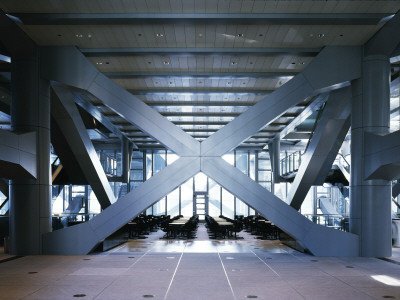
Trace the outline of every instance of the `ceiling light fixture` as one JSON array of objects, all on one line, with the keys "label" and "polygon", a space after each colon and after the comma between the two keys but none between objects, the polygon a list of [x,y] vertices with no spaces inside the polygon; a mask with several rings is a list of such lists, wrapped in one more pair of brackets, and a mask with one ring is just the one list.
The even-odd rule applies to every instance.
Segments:
[{"label": "ceiling light fixture", "polygon": [[237,34],[237,37],[241,37],[245,36],[241,33]]},{"label": "ceiling light fixture", "polygon": [[317,35],[319,36],[317,37],[321,38],[325,37],[325,34],[323,33],[321,33]]},{"label": "ceiling light fixture", "polygon": [[163,37],[165,35],[161,33],[157,33],[156,36],[159,37]]},{"label": "ceiling light fixture", "polygon": [[75,36],[78,38],[82,38],[84,36],[81,34],[76,34]]},{"label": "ceiling light fixture", "polygon": [[163,64],[165,65],[169,65],[171,63],[168,61],[164,61]]},{"label": "ceiling light fixture", "polygon": [[231,65],[236,65],[238,63],[234,61],[233,62],[232,60]]}]

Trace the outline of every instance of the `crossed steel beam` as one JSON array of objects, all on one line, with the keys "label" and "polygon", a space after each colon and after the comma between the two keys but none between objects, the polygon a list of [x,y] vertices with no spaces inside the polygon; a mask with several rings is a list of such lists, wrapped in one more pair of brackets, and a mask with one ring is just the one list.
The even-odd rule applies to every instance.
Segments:
[{"label": "crossed steel beam", "polygon": [[360,77],[361,63],[361,47],[327,47],[316,57],[306,69],[280,88],[202,142],[197,141],[137,98],[102,74],[74,47],[43,47],[41,51],[41,67],[42,77],[76,88],[82,89],[91,93],[119,115],[159,141],[180,156],[178,160],[164,169],[106,209],[100,214],[88,222],[44,235],[44,248],[47,253],[60,254],[84,254],[93,249],[97,244],[149,206],[153,204],[197,173],[201,171],[288,233],[312,253],[316,255],[349,256],[358,256],[358,236],[316,225],[244,174],[224,161],[221,156],[233,149],[290,108],[308,97],[348,85],[350,81]]}]

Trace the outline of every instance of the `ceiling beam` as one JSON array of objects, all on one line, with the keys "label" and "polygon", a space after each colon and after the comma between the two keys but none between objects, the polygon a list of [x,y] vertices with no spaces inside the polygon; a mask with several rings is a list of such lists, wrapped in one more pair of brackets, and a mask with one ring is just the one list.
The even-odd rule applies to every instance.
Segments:
[{"label": "ceiling beam", "polygon": [[300,72],[295,72],[291,71],[292,72],[228,72],[103,72],[103,74],[112,79],[123,79],[146,78],[162,77],[175,78],[202,78],[207,79],[216,78],[220,79],[251,78],[273,78],[292,77],[298,74]]},{"label": "ceiling beam", "polygon": [[249,102],[243,101],[145,101],[143,102],[152,107],[159,106],[205,106],[209,107],[220,106],[224,106],[228,107],[233,106],[245,106],[243,107],[251,106],[257,103],[257,101],[247,101]]},{"label": "ceiling beam", "polygon": [[392,15],[388,13],[282,13],[256,13],[252,14],[236,13],[230,13],[226,14],[218,13],[199,13],[195,14],[191,13],[11,13],[7,14],[16,20],[21,22],[26,25],[376,25],[389,19]]},{"label": "ceiling beam", "polygon": [[241,89],[223,88],[217,89],[215,88],[211,89],[199,88],[195,89],[193,88],[189,89],[185,89],[179,88],[181,89],[169,88],[159,88],[155,89],[128,89],[127,91],[135,95],[157,95],[188,94],[227,94],[244,95],[242,94],[249,95],[266,95],[271,94],[274,90],[262,90],[239,88]]},{"label": "ceiling beam", "polygon": [[315,57],[321,50],[321,48],[249,48],[214,47],[194,48],[178,47],[172,48],[174,47],[151,47],[149,48],[80,48],[80,50],[86,57],[104,57],[127,56],[131,57],[134,56],[141,56],[145,57],[154,56],[238,56],[257,56],[268,57],[290,55],[302,57]]}]

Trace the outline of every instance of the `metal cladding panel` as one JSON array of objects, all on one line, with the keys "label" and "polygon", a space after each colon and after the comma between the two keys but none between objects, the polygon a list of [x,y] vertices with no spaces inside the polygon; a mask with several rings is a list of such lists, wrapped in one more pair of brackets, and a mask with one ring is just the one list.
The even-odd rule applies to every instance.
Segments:
[{"label": "metal cladding panel", "polygon": [[189,135],[162,116],[156,111],[103,75],[100,74],[87,90],[101,100],[109,107],[130,122],[159,141],[180,156],[194,156],[198,155],[200,146],[198,142]]},{"label": "metal cladding panel", "polygon": [[379,179],[390,180],[394,180],[400,178],[400,159],[398,154],[400,150],[400,145],[399,141],[400,135],[400,131],[397,131],[390,134],[383,136],[377,134],[367,133],[364,134],[365,168],[364,172],[365,180]]},{"label": "metal cladding panel", "polygon": [[200,171],[200,159],[191,157],[182,158],[165,168],[135,189],[104,210],[98,215],[86,223],[81,224],[55,231],[44,236],[44,241],[45,253],[50,254],[87,254],[100,242],[127,223],[148,207],[163,197]]},{"label": "metal cladding panel", "polygon": [[258,211],[277,226],[299,241],[308,250],[315,255],[320,256],[358,256],[358,238],[356,235],[324,227],[313,223],[300,214],[294,209],[234,167],[230,165],[222,159],[218,158],[206,157],[208,158],[202,158],[201,171],[214,180],[251,207]]},{"label": "metal cladding panel", "polygon": [[8,131],[0,130],[0,165],[2,165],[0,175],[5,178],[36,178],[37,174],[36,155],[36,133],[32,132],[19,135]]},{"label": "metal cladding panel", "polygon": [[350,127],[351,99],[351,87],[332,92],[328,99],[325,107],[319,120],[305,155],[302,156],[301,165],[291,186],[289,194],[287,198],[291,206],[298,210],[301,206],[308,192],[312,185],[318,185],[322,184],[328,173],[342,144],[345,137]]},{"label": "metal cladding panel", "polygon": [[51,100],[52,114],[60,129],[63,133],[85,177],[95,193],[100,204],[103,209],[107,207],[112,203],[116,201],[112,190],[109,184],[96,152],[81,118],[72,96],[71,92],[61,87],[52,87],[55,93]]},{"label": "metal cladding panel", "polygon": [[303,100],[313,92],[310,86],[302,74],[299,74],[290,81],[274,92],[270,95],[253,106],[236,118],[230,123],[222,128],[202,143],[202,155],[206,156],[210,155],[215,156],[221,156],[234,148],[240,144],[245,140],[256,133],[271,121],[299,102]]},{"label": "metal cladding panel", "polygon": [[331,46],[329,47],[325,47],[313,60],[302,73],[314,90],[314,94],[325,92],[339,88],[351,81],[361,77],[361,56],[362,52],[360,47],[335,47]]}]

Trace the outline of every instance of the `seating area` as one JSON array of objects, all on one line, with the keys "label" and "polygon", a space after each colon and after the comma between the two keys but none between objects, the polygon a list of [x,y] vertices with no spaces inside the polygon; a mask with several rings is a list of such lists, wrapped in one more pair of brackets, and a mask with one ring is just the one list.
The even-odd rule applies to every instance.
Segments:
[{"label": "seating area", "polygon": [[237,239],[237,232],[239,232],[243,229],[243,225],[241,221],[237,220],[233,220],[229,218],[224,216],[214,217],[207,215],[205,218],[207,227],[209,232],[210,238],[216,239],[223,238],[221,239],[229,238],[233,238]]},{"label": "seating area", "polygon": [[161,226],[161,228],[165,233],[164,238],[179,238],[190,239],[194,238],[198,223],[199,219],[197,215],[190,217],[185,217],[180,215],[170,219]]},{"label": "seating area", "polygon": [[236,218],[242,222],[245,230],[250,233],[257,236],[258,239],[269,240],[276,240],[280,239],[280,235],[284,232],[280,229],[271,222],[265,218],[261,216],[252,216],[254,215],[246,217],[240,216]]},{"label": "seating area", "polygon": [[[217,217],[205,215],[205,224],[210,239],[240,239],[237,233],[243,230],[253,235],[258,239],[265,240],[279,240],[282,236],[283,232],[271,222],[262,216],[235,216],[235,220],[222,215]],[[147,235],[158,230],[164,231],[163,239],[192,239],[196,238],[196,231],[198,227],[199,219],[199,215],[191,216],[184,216],[180,215],[173,217],[169,215],[154,216],[152,215],[142,215],[137,217],[127,224],[130,239],[145,239]]]},{"label": "seating area", "polygon": [[170,222],[170,215],[162,215],[158,216],[150,215],[140,215],[127,224],[128,226],[129,238],[146,238],[145,235],[147,235],[151,232],[161,227]]}]

